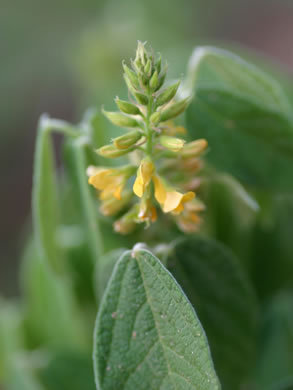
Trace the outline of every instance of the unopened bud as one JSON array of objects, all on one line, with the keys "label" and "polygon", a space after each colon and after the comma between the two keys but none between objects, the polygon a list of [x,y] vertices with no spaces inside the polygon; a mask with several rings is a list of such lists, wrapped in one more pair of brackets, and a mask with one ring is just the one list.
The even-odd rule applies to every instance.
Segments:
[{"label": "unopened bud", "polygon": [[130,233],[134,230],[136,226],[136,222],[138,218],[138,211],[139,213],[138,205],[135,205],[124,215],[114,223],[114,230],[119,233],[122,234],[126,234]]},{"label": "unopened bud", "polygon": [[158,107],[162,105],[167,103],[173,99],[177,92],[178,88],[180,84],[180,81],[178,81],[178,82],[174,84],[162,91],[160,95],[157,97],[156,102],[156,107]]},{"label": "unopened bud", "polygon": [[118,149],[113,145],[106,145],[97,150],[95,151],[101,156],[107,158],[116,158],[124,155],[132,151],[133,150],[132,148],[126,149]]},{"label": "unopened bud", "polygon": [[171,151],[176,152],[180,151],[183,148],[185,141],[179,138],[177,138],[169,136],[160,136],[159,140],[162,146],[163,146]]},{"label": "unopened bud", "polygon": [[115,125],[123,127],[139,127],[139,123],[133,118],[119,112],[108,112],[103,110],[103,114]]},{"label": "unopened bud", "polygon": [[161,121],[163,122],[176,117],[185,111],[190,102],[190,97],[189,97],[187,98],[186,98],[173,104],[165,110],[161,112]]},{"label": "unopened bud", "polygon": [[143,43],[139,41],[138,40],[138,44],[136,52],[136,56],[135,60],[140,60],[141,64],[144,66],[145,66],[147,59],[147,54]]},{"label": "unopened bud", "polygon": [[164,83],[167,73],[168,68],[167,66],[167,64],[159,77],[159,80],[158,85],[156,89],[157,92],[160,88],[161,88]]},{"label": "unopened bud", "polygon": [[151,59],[148,59],[148,60],[144,68],[144,71],[147,76],[150,77],[152,69],[152,63]]},{"label": "unopened bud", "polygon": [[158,73],[159,74],[161,70],[161,66],[162,60],[161,56],[159,53],[159,57],[155,65],[155,67]]},{"label": "unopened bud", "polygon": [[148,101],[148,97],[145,95],[141,93],[137,92],[135,92],[134,95],[139,103],[143,105],[147,105],[149,100]]},{"label": "unopened bud", "polygon": [[141,113],[140,112],[139,108],[135,105],[129,102],[122,100],[121,100],[117,97],[115,100],[116,103],[119,109],[123,112],[127,114],[133,115],[137,115]]},{"label": "unopened bud", "polygon": [[120,200],[119,200],[114,197],[108,198],[101,203],[100,210],[101,213],[106,216],[111,216],[116,214],[122,210],[128,204],[131,199],[132,195],[129,191],[128,193],[123,193],[123,195]]},{"label": "unopened bud", "polygon": [[143,86],[147,86],[148,85],[148,81],[149,81],[147,77],[144,73],[139,73],[139,77],[138,75],[140,81]]},{"label": "unopened bud", "polygon": [[139,81],[137,76],[135,72],[130,69],[127,65],[123,63],[123,68],[125,72],[125,73],[133,86],[133,87],[138,88],[139,88]]},{"label": "unopened bud", "polygon": [[157,124],[160,122],[161,114],[158,110],[157,112],[155,112],[151,115],[150,119],[152,123],[156,125]]},{"label": "unopened bud", "polygon": [[149,82],[150,87],[152,90],[156,90],[157,87],[159,82],[158,75],[158,73],[156,69],[152,76],[150,80],[150,84]]},{"label": "unopened bud", "polygon": [[207,141],[204,139],[199,139],[197,140],[196,140],[186,144],[183,148],[181,152],[182,157],[186,158],[195,157],[199,156],[207,147],[208,145]]},{"label": "unopened bud", "polygon": [[133,131],[128,133],[127,133],[118,137],[113,140],[115,147],[119,149],[126,149],[134,145],[142,136],[142,134],[138,131]]}]

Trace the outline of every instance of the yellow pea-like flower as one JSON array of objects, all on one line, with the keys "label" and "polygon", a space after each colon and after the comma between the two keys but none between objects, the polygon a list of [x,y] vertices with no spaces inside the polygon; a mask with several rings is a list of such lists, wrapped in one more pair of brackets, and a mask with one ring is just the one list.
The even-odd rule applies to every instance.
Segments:
[{"label": "yellow pea-like flower", "polygon": [[96,188],[96,189],[101,191],[100,198],[103,200],[113,197],[121,201],[121,193],[125,185],[128,178],[129,178],[129,174],[127,170],[111,168],[101,168],[89,167],[88,172],[90,176],[88,182]]},{"label": "yellow pea-like flower", "polygon": [[138,169],[137,176],[135,182],[133,186],[133,191],[138,197],[142,197],[144,193],[152,178],[155,169],[154,165],[150,159],[146,158],[142,160]]},{"label": "yellow pea-like flower", "polygon": [[174,214],[180,214],[184,209],[184,204],[190,201],[195,197],[195,193],[190,191],[184,194],[181,193],[176,191],[170,191],[166,193],[166,198],[163,207],[163,211],[166,213],[171,212]]}]

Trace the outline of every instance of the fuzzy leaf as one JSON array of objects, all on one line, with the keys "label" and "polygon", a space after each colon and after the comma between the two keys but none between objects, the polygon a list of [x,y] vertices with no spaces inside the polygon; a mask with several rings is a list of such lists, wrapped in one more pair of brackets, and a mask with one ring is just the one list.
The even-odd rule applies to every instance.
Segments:
[{"label": "fuzzy leaf", "polygon": [[221,389],[214,370],[205,334],[195,313],[180,287],[155,256],[145,250],[137,250],[133,252],[126,252],[117,263],[109,283],[99,311],[95,332],[95,341],[94,364],[97,389],[102,390],[114,389],[125,390],[173,390],[198,390]]}]

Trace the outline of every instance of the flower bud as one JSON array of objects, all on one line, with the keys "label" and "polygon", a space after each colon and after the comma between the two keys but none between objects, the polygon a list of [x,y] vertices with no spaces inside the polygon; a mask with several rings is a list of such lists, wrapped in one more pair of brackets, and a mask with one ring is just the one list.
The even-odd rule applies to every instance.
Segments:
[{"label": "flower bud", "polygon": [[148,85],[148,81],[149,81],[147,77],[144,73],[139,73],[139,77],[138,75],[140,83],[144,86],[147,86]]},{"label": "flower bud", "polygon": [[158,85],[155,91],[157,91],[161,88],[164,83],[167,72],[168,66],[167,68],[167,64],[159,77],[159,80]]},{"label": "flower bud", "polygon": [[124,70],[126,75],[130,81],[134,88],[139,88],[139,81],[137,76],[136,73],[129,68],[128,68],[126,64],[123,63],[123,68]]},{"label": "flower bud", "polygon": [[106,216],[112,216],[116,214],[122,210],[124,208],[125,208],[131,199],[132,195],[129,191],[128,193],[123,193],[123,195],[120,200],[116,199],[115,197],[111,197],[105,200],[101,203],[100,210],[101,213]]},{"label": "flower bud", "polygon": [[126,115],[119,112],[108,112],[103,110],[103,114],[115,125],[123,127],[139,127],[139,123],[135,119],[131,117]]},{"label": "flower bud", "polygon": [[150,87],[152,90],[156,90],[157,87],[159,83],[158,74],[158,73],[156,69],[152,76],[150,80],[150,84],[149,82]]},{"label": "flower bud", "polygon": [[140,61],[140,62],[144,67],[146,64],[147,58],[147,54],[143,43],[139,41],[138,40],[138,44],[136,52],[136,56],[135,61]]},{"label": "flower bud", "polygon": [[132,148],[124,149],[118,149],[113,145],[106,145],[97,150],[95,151],[101,156],[107,158],[114,158],[122,156],[132,151],[133,150]]},{"label": "flower bud", "polygon": [[151,59],[148,59],[147,63],[144,68],[144,71],[147,76],[150,77],[152,69],[152,63]]},{"label": "flower bud", "polygon": [[158,74],[159,74],[161,70],[161,66],[162,60],[161,56],[159,53],[159,57],[155,65],[155,69],[156,69]]},{"label": "flower bud", "polygon": [[148,103],[148,97],[145,95],[141,93],[137,92],[135,92],[134,95],[139,103],[143,105],[147,105]]},{"label": "flower bud", "polygon": [[114,144],[117,149],[126,149],[134,145],[142,136],[142,134],[138,131],[133,131],[128,133],[127,133],[118,137],[113,140]]},{"label": "flower bud", "polygon": [[126,234],[130,233],[134,230],[136,226],[136,222],[138,218],[138,214],[139,208],[138,210],[139,205],[134,205],[129,211],[114,223],[114,230],[119,233],[122,234]]},{"label": "flower bud", "polygon": [[164,136],[160,136],[159,140],[162,146],[163,146],[171,151],[176,152],[180,151],[183,148],[185,141],[179,138],[177,138],[170,136],[166,136],[162,135]]},{"label": "flower bud", "polygon": [[184,112],[190,102],[190,97],[188,97],[173,104],[165,110],[161,112],[161,121],[163,122],[178,116],[179,115],[183,112]]},{"label": "flower bud", "polygon": [[120,110],[121,111],[127,114],[133,115],[137,115],[141,113],[140,112],[139,108],[135,105],[129,102],[122,100],[121,100],[117,97],[116,96],[115,102]]},{"label": "flower bud", "polygon": [[199,156],[207,147],[208,145],[207,141],[204,139],[199,139],[194,141],[193,141],[184,145],[184,147],[181,152],[182,157],[186,158],[195,157]]},{"label": "flower bud", "polygon": [[162,91],[160,95],[157,97],[156,102],[156,107],[158,107],[171,101],[176,94],[179,86],[180,85],[180,81],[178,81],[178,82],[174,84]]},{"label": "flower bud", "polygon": [[152,123],[156,125],[157,124],[160,122],[161,114],[158,110],[157,112],[155,112],[151,115],[150,119]]}]

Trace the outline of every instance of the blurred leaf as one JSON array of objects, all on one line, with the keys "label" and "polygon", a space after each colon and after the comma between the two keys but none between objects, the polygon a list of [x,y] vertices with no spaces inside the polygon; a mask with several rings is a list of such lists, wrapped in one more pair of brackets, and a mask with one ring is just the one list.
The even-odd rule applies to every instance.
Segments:
[{"label": "blurred leaf", "polygon": [[8,369],[12,356],[21,348],[23,347],[23,334],[21,326],[22,322],[21,323],[22,319],[20,307],[14,302],[7,302],[3,300],[0,300],[0,384],[3,379],[7,377]]},{"label": "blurred leaf", "polygon": [[237,390],[246,378],[253,363],[255,354],[257,315],[258,309],[254,293],[248,279],[237,260],[227,248],[210,239],[194,237],[176,244],[173,255],[168,259],[168,267],[180,285],[195,308],[206,332],[217,372],[224,390]]},{"label": "blurred leaf", "polygon": [[270,388],[283,389],[291,389],[290,384],[285,382],[288,381],[289,377],[293,377],[293,292],[278,294],[267,307],[266,309],[261,332],[261,340],[255,377],[262,390]]},{"label": "blurred leaf", "polygon": [[85,356],[87,355],[78,354],[74,351],[65,351],[63,352],[58,352],[51,357],[47,366],[39,372],[39,378],[47,390],[95,390],[94,376],[91,355]]},{"label": "blurred leaf", "polygon": [[50,129],[46,124],[46,117],[41,117],[38,125],[36,147],[34,161],[34,170],[32,200],[32,206],[34,229],[34,233],[36,238],[36,242],[41,258],[51,265],[54,270],[60,271],[62,267],[61,251],[56,242],[56,231],[59,223],[59,219],[58,184],[55,174],[56,169],[54,160],[52,142],[50,133]]},{"label": "blurred leaf", "polygon": [[200,191],[200,195],[207,207],[207,209],[204,215],[204,220],[208,230],[209,235],[230,247],[239,258],[245,262],[249,261],[250,255],[250,244],[252,228],[254,226],[255,220],[259,211],[259,205],[240,183],[236,179],[229,175],[225,174],[213,174],[203,182]]},{"label": "blurred leaf", "polygon": [[108,282],[113,271],[115,265],[119,259],[123,254],[126,250],[122,248],[118,248],[120,249],[115,249],[101,256],[100,260],[99,267],[95,274],[96,276],[96,293],[98,298],[102,297],[106,288]]},{"label": "blurred leaf", "polygon": [[234,55],[226,51],[210,47],[203,47],[195,50],[189,64],[189,73],[182,94],[194,93],[194,99],[187,112],[187,125],[193,137],[203,137],[208,140],[211,151],[207,156],[207,160],[219,169],[227,171],[241,180],[251,185],[258,186],[273,190],[293,190],[293,184],[291,172],[293,168],[293,125],[291,108],[279,85],[265,73]]},{"label": "blurred leaf", "polygon": [[81,209],[83,221],[82,221],[86,234],[87,242],[89,246],[91,254],[92,262],[94,265],[96,263],[99,257],[103,252],[103,244],[97,214],[97,207],[93,200],[93,192],[88,183],[88,179],[86,173],[87,168],[89,164],[87,159],[86,150],[88,146],[87,138],[82,136],[73,140],[68,140],[65,146],[66,148],[65,152],[72,179],[72,192],[73,190],[77,193],[80,210]]},{"label": "blurred leaf", "polygon": [[263,211],[257,219],[254,227],[252,233],[251,257],[252,273],[253,279],[259,296],[263,299],[272,296],[275,292],[284,288],[293,288],[293,195],[284,195],[270,196],[270,194],[265,194],[259,196]]},{"label": "blurred leaf", "polygon": [[23,262],[22,275],[22,282],[25,299],[25,324],[28,335],[28,340],[31,348],[41,345],[49,345],[54,348],[66,347],[80,349],[85,349],[89,340],[89,336],[86,332],[81,314],[76,304],[71,282],[68,276],[63,276],[57,275],[48,267],[47,263],[41,260],[37,255],[32,244],[27,249]]},{"label": "blurred leaf", "polygon": [[144,250],[138,250],[134,252],[126,252],[116,265],[114,272],[109,283],[99,311],[95,333],[95,360],[94,364],[97,387],[104,390],[111,389],[144,389],[148,390],[167,389],[219,389],[220,385],[216,376],[211,359],[206,337],[194,311],[177,283],[168,272],[152,254]]}]

